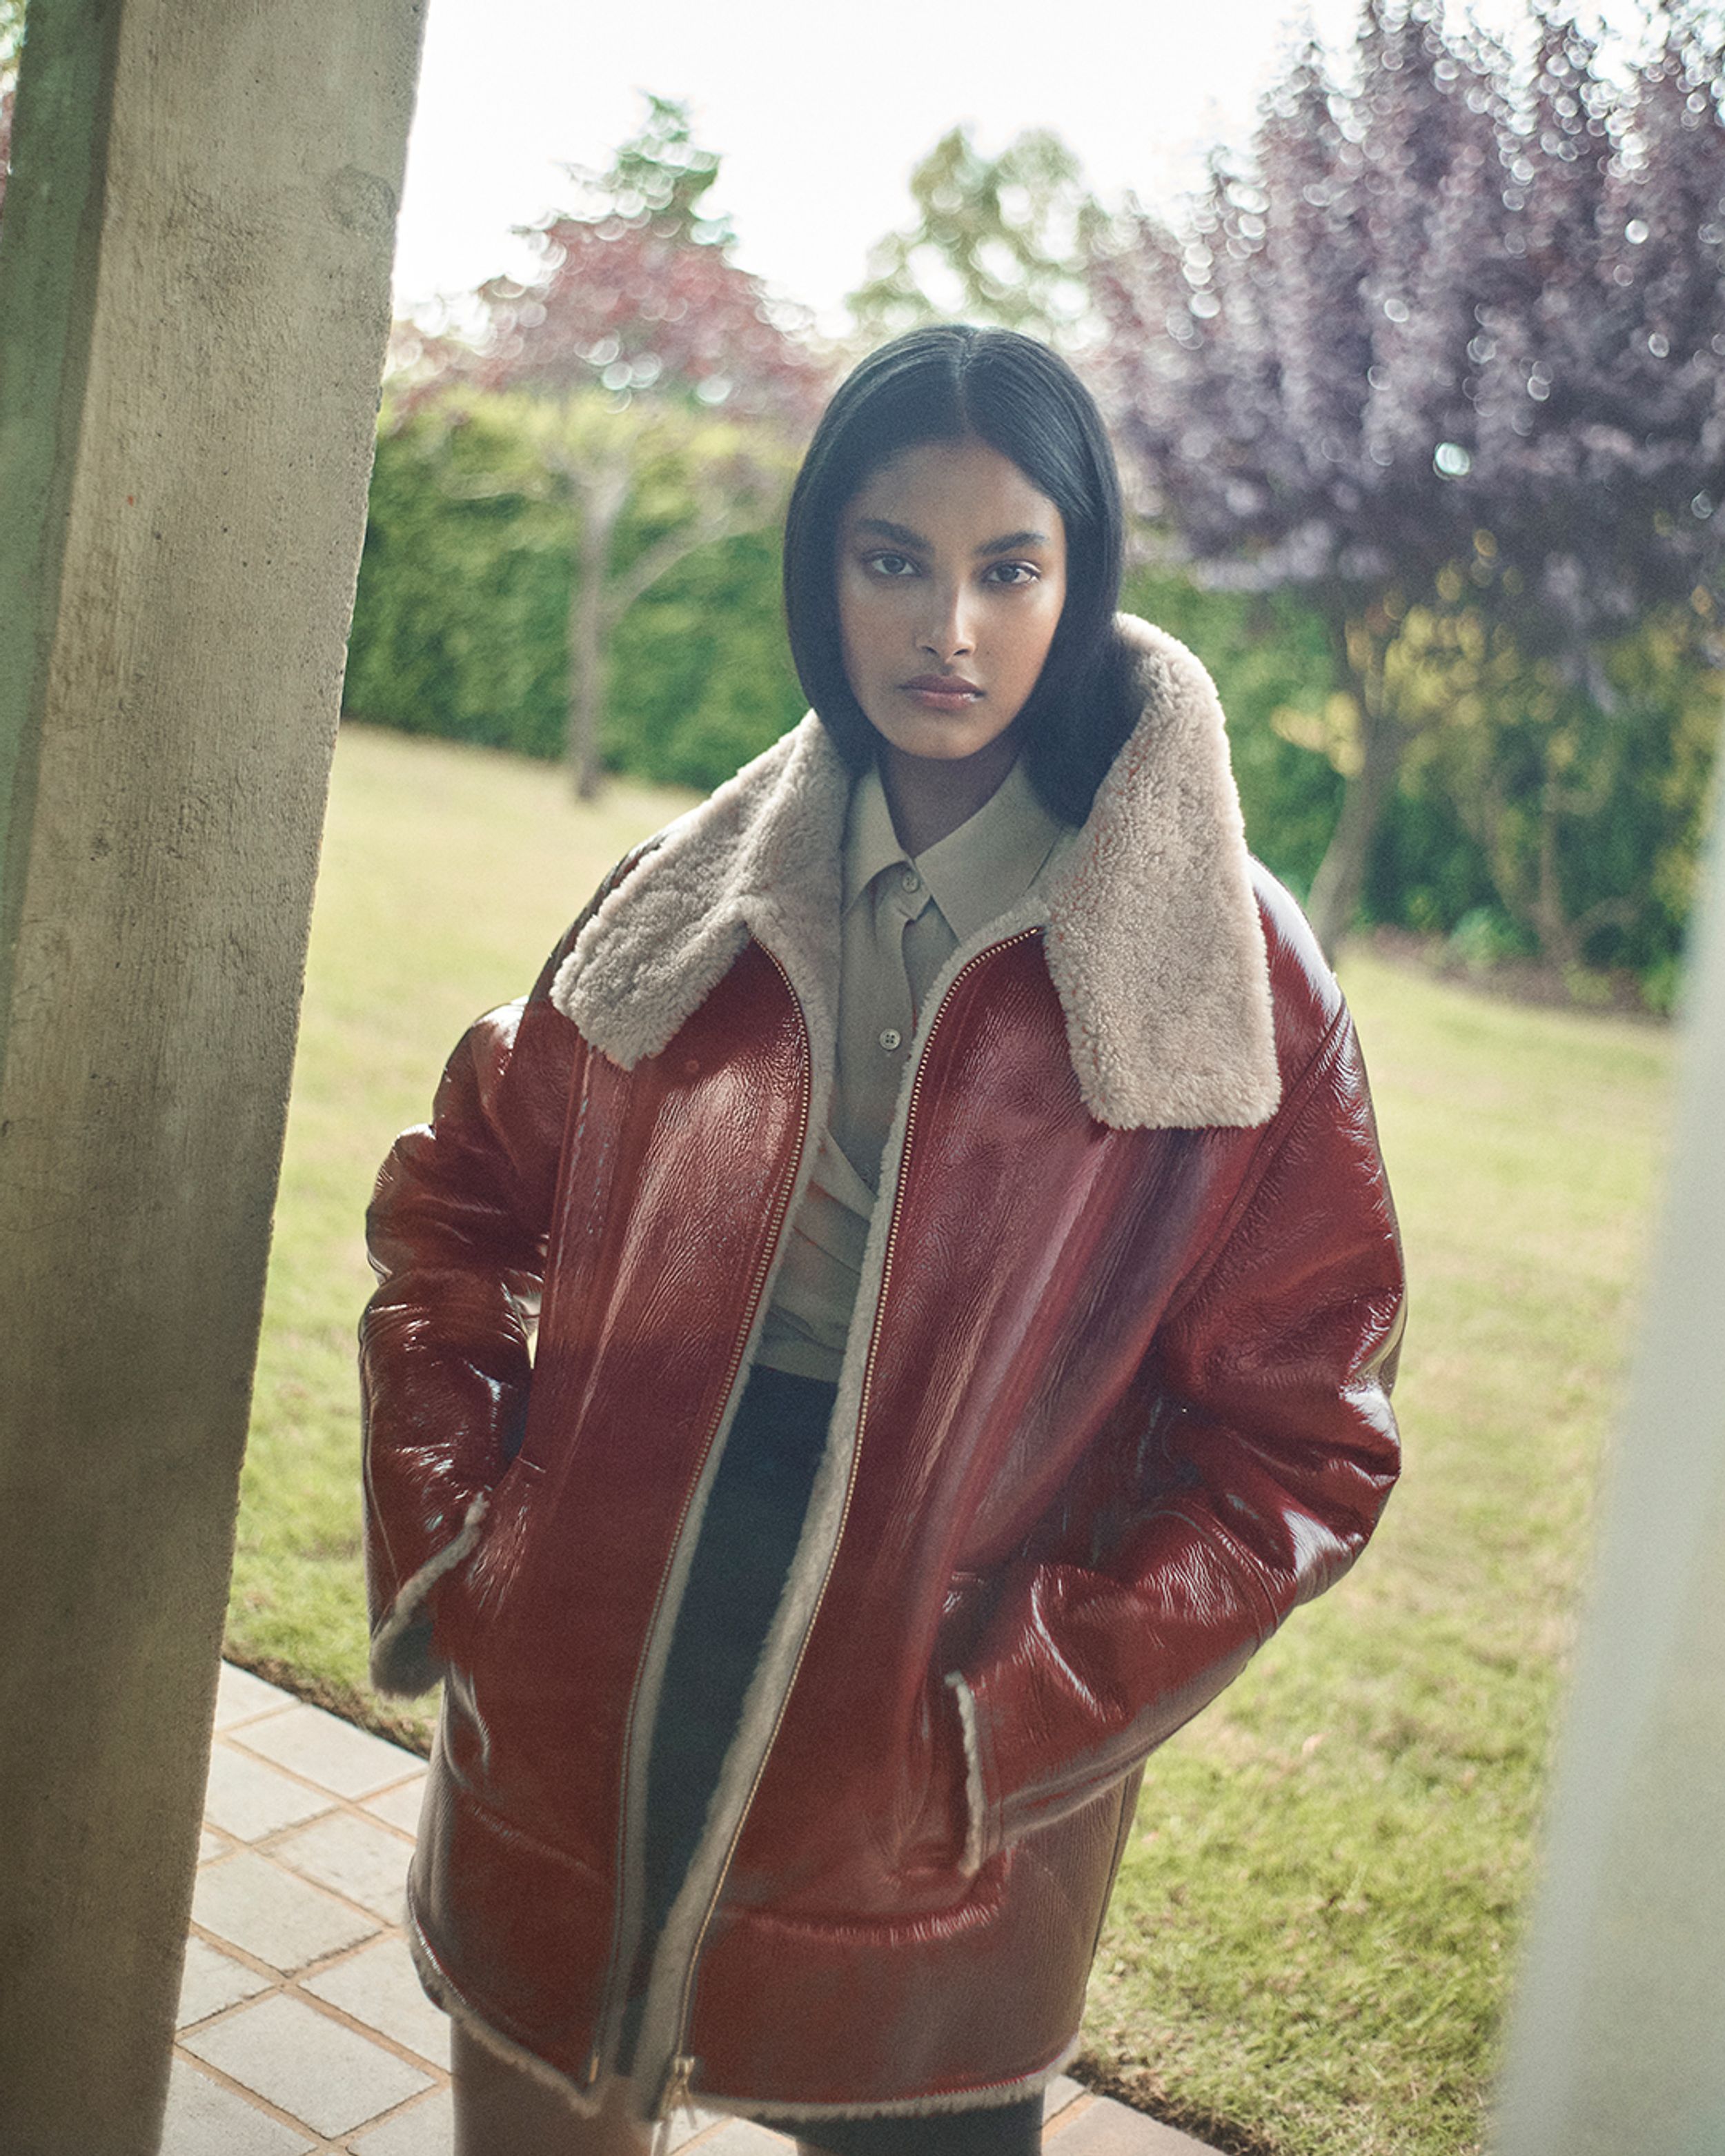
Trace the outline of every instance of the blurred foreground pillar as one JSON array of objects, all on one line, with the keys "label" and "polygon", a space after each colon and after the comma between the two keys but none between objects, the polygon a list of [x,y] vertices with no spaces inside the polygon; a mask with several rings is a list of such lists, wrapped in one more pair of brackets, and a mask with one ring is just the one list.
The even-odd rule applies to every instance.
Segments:
[{"label": "blurred foreground pillar", "polygon": [[146,2156],[157,2141],[193,1862],[248,1402],[343,649],[361,541],[396,210],[417,60],[421,0],[31,0],[0,249],[0,1510],[7,1549],[0,1604],[0,2148],[8,2156]]},{"label": "blurred foreground pillar", "polygon": [[1630,1397],[1603,1502],[1596,1568],[1552,1803],[1543,1875],[1511,2039],[1497,2145],[1500,2156],[1714,2156],[1725,2150],[1725,824],[1715,830],[1707,893],[1695,924],[1670,1194],[1656,1255]]}]

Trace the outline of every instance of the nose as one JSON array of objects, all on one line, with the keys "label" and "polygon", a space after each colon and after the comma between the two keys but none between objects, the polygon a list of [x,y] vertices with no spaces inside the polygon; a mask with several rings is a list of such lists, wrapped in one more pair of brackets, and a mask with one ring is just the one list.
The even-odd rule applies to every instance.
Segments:
[{"label": "nose", "polygon": [[931,583],[929,589],[929,610],[920,627],[917,647],[945,666],[974,650],[974,641],[962,585],[943,591]]}]

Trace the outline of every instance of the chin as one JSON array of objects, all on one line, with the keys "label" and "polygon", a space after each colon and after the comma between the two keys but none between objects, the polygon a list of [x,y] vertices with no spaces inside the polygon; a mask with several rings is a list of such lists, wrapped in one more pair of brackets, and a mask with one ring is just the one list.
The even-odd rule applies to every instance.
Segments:
[{"label": "chin", "polygon": [[916,745],[896,744],[901,753],[920,761],[945,763],[967,762],[981,755],[995,745],[992,740],[980,744],[967,744],[941,741]]},{"label": "chin", "polygon": [[924,724],[897,724],[889,727],[875,725],[875,731],[887,745],[904,757],[930,762],[952,763],[966,762],[994,750],[1011,728],[955,726],[936,721]]}]

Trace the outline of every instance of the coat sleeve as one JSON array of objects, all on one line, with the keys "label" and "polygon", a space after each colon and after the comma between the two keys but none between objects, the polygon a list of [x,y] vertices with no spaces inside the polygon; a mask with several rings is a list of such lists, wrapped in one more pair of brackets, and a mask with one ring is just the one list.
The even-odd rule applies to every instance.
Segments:
[{"label": "coat sleeve", "polygon": [[404,1132],[382,1163],[367,1219],[368,1249],[379,1282],[359,1328],[372,1681],[379,1691],[408,1697],[429,1689],[441,1674],[432,1648],[434,1589],[475,1548],[491,1490],[520,1447],[531,1372],[527,1328],[538,1300],[567,1106],[585,1049],[576,1028],[550,1001],[551,982],[586,921],[645,850],[639,848],[618,865],[552,954],[531,996],[485,1016],[463,1037],[443,1075],[429,1123]]},{"label": "coat sleeve", "polygon": [[1094,1564],[1024,1562],[1014,1568],[975,1658],[951,1680],[963,1727],[969,1779],[970,1864],[1098,1796],[1220,1691],[1293,1608],[1331,1584],[1352,1563],[1373,1529],[1398,1471],[1397,1435],[1389,1399],[1404,1309],[1400,1249],[1362,1065],[1348,1016],[1337,997],[1333,1016],[1262,1137],[1229,1221],[1158,1332],[1147,1374],[1157,1407],[1145,1448],[1147,1487],[1157,1493]]},{"label": "coat sleeve", "polygon": [[473,1548],[490,1491],[519,1445],[530,1378],[527,1320],[537,1300],[576,1029],[550,1007],[526,1001],[491,1013],[468,1030],[446,1067],[429,1124],[404,1132],[383,1163],[367,1216],[368,1246],[381,1281],[362,1319],[360,1342],[372,1677],[379,1690],[408,1696],[428,1689],[440,1674],[431,1652],[431,1591]]}]

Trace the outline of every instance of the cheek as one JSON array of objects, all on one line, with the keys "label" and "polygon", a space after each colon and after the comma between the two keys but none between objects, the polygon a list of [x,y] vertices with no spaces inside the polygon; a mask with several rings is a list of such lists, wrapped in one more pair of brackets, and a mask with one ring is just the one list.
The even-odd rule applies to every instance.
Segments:
[{"label": "cheek", "polygon": [[836,584],[837,610],[841,638],[847,645],[857,641],[865,632],[870,612],[869,588],[860,585],[855,578],[841,571]]},{"label": "cheek", "polygon": [[854,601],[847,591],[845,581],[841,576],[837,593],[837,618],[841,660],[847,675],[853,676],[857,639],[856,611]]},{"label": "cheek", "polygon": [[860,589],[840,583],[838,609],[841,651],[847,672],[854,677],[857,669],[884,663],[883,654],[895,653],[902,639],[901,608],[895,605],[896,593],[871,584]]},{"label": "cheek", "polygon": [[854,688],[859,667],[865,660],[867,642],[867,624],[862,613],[854,603],[847,603],[841,593],[839,613],[840,654],[845,670]]},{"label": "cheek", "polygon": [[1026,638],[1024,649],[1028,669],[1034,675],[1040,674],[1051,649],[1064,610],[1064,592],[1053,596],[1050,603],[1040,613],[1032,634]]}]

